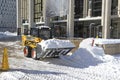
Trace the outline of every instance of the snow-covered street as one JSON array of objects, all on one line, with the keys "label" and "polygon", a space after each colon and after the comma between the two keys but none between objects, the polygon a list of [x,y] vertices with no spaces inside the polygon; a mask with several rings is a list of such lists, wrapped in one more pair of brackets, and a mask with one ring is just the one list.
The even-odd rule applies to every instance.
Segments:
[{"label": "snow-covered street", "polygon": [[120,54],[114,55],[105,55],[104,51],[101,47],[91,46],[90,45],[90,40],[92,39],[86,39],[80,44],[80,48],[79,48],[73,53],[68,53],[68,55],[64,56],[60,56],[60,58],[48,58],[41,61],[39,60],[34,60],[30,58],[27,58],[23,56],[23,48],[20,41],[8,42],[0,42],[0,58],[2,61],[2,58],[3,48],[6,47],[8,48],[9,60],[9,65],[10,69],[9,71],[1,72],[0,76],[0,80],[120,80]]}]

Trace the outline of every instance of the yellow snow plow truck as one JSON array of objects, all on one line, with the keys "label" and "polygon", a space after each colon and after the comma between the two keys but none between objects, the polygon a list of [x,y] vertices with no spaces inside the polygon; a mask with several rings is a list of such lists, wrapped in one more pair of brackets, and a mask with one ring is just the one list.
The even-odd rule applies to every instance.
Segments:
[{"label": "yellow snow plow truck", "polygon": [[65,55],[69,52],[75,47],[73,43],[70,42],[72,41],[67,40],[63,40],[52,38],[50,37],[52,36],[51,33],[51,28],[47,26],[38,26],[40,27],[31,28],[30,30],[30,34],[28,35],[22,35],[22,42],[24,46],[24,51],[23,49],[24,53],[25,58],[26,57],[30,57],[36,60],[41,59],[48,57],[55,57],[53,58],[58,57],[61,55]]}]

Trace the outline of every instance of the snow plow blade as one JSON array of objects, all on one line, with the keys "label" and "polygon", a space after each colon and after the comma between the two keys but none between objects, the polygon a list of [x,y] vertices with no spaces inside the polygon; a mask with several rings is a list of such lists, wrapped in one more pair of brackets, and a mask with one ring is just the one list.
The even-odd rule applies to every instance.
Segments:
[{"label": "snow plow blade", "polygon": [[45,49],[47,50],[41,52],[40,57],[41,58],[52,57],[56,58],[60,56],[61,55],[65,55],[71,51],[74,47],[72,48],[58,48],[60,49],[56,48],[52,49],[53,48],[49,49]]},{"label": "snow plow blade", "polygon": [[42,41],[39,43],[38,43],[37,47],[37,51],[38,55],[37,53],[38,58],[54,57],[59,57],[61,55],[65,55],[70,52],[74,47],[75,49],[75,45],[69,40],[64,40],[54,39],[50,39],[48,40]]}]

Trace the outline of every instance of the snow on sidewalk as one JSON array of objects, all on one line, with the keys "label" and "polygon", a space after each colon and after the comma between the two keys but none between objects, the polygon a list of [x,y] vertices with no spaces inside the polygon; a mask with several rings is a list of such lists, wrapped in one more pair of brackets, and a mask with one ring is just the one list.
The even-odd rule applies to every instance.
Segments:
[{"label": "snow on sidewalk", "polygon": [[[11,70],[10,70],[7,72],[2,72],[0,75],[0,80],[120,80],[120,55],[115,56],[105,55],[103,50],[101,47],[91,46],[92,42],[92,38],[90,38],[82,41],[78,50],[74,53],[72,55],[62,56],[58,59],[59,58],[51,59],[47,59],[43,61],[40,61],[34,60],[30,58],[21,58],[11,57],[9,58],[9,62]],[[19,52],[22,56],[22,51],[20,52],[16,47],[16,50],[13,52]],[[14,44],[17,42],[12,42],[10,44]],[[7,43],[5,44],[4,42],[4,45],[7,45]],[[14,45],[15,46],[19,44]]]},{"label": "snow on sidewalk", "polygon": [[[37,61],[30,59],[24,59],[26,60],[22,59],[23,60],[16,59],[15,62],[13,58],[12,58],[9,60],[13,62],[13,64],[11,65],[13,69],[12,69],[8,72],[3,72],[0,76],[0,80],[42,80],[40,79],[45,80],[119,80],[120,78],[120,70],[119,65],[120,61],[116,60],[113,62],[109,62],[87,67],[82,68],[76,67],[73,66],[71,62],[69,65],[71,64],[71,66],[68,66],[66,65],[67,59],[64,63],[63,61],[65,60],[56,59],[52,61],[52,59],[49,63],[49,61]],[[55,62],[54,64],[52,63]],[[62,61],[62,65],[61,63]],[[16,64],[18,65],[15,65]]]}]

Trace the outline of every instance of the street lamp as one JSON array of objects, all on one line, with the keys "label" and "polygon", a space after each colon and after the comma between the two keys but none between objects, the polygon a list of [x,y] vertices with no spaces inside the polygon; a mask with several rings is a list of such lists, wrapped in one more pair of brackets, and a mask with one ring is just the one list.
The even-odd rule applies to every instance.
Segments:
[{"label": "street lamp", "polygon": [[91,28],[95,26],[92,26],[96,24],[94,23],[90,23],[89,28],[89,37],[91,37]]}]

